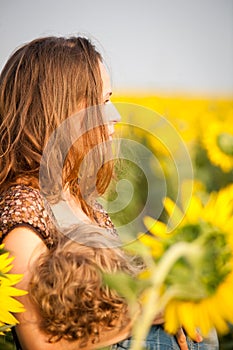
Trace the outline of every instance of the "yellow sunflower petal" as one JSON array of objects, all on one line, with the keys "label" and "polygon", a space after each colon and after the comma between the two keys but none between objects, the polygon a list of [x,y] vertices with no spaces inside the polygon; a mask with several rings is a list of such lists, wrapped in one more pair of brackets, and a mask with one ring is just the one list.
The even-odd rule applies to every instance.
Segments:
[{"label": "yellow sunflower petal", "polygon": [[0,278],[1,282],[1,285],[4,286],[10,286],[15,285],[22,280],[23,275],[21,274],[8,274]]},{"label": "yellow sunflower petal", "polygon": [[193,307],[194,307],[192,302],[181,302],[178,304],[180,304],[177,311],[179,316],[178,316],[181,321],[182,319],[182,325],[185,329],[190,338],[195,339],[196,333],[196,326],[195,319],[192,317],[193,313]]},{"label": "yellow sunflower petal", "polygon": [[151,278],[152,273],[151,271],[147,269],[148,270],[144,270],[138,274],[139,279],[143,280],[147,280]]},{"label": "yellow sunflower petal", "polygon": [[160,257],[163,253],[163,244],[153,237],[147,234],[143,234],[143,235],[139,237],[140,242],[141,242],[148,247],[150,247],[152,255],[156,257]]},{"label": "yellow sunflower petal", "polygon": [[14,259],[14,257],[10,257],[9,259],[9,252],[7,252],[0,255],[0,269],[2,273],[6,273],[11,269],[12,265],[10,265],[11,263]]},{"label": "yellow sunflower petal", "polygon": [[[223,317],[232,322],[233,314],[232,292],[233,286],[232,284],[230,285],[223,283],[218,289],[217,296],[216,294],[215,301],[216,307],[220,309],[219,311],[223,316]],[[218,300],[222,300],[221,304],[220,302],[219,304]]]},{"label": "yellow sunflower petal", "polygon": [[227,332],[229,329],[228,324],[222,315],[223,315],[222,310],[218,310],[222,308],[221,307],[220,305],[216,303],[214,304],[212,302],[206,303],[205,308],[206,306],[209,310],[210,319],[211,319],[213,327],[214,328],[220,333],[222,334],[227,333]]},{"label": "yellow sunflower petal", "polygon": [[164,327],[167,332],[171,334],[175,334],[177,331],[177,330],[181,325],[180,321],[177,315],[177,301],[173,300],[174,301],[170,301],[167,306],[166,306],[164,315],[165,323]]},{"label": "yellow sunflower petal", "polygon": [[0,292],[0,300],[3,300],[4,296],[19,296],[26,295],[27,293],[27,291],[10,286],[1,285]]},{"label": "yellow sunflower petal", "polygon": [[197,222],[200,217],[200,216],[203,211],[203,207],[201,201],[198,197],[195,196],[194,195],[190,201],[188,209],[187,207],[187,212],[185,213],[187,218],[188,222],[193,224]]},{"label": "yellow sunflower petal", "polygon": [[[169,215],[169,224],[171,223],[174,228],[178,226],[181,222],[184,217],[184,214],[179,208],[170,198],[166,197],[164,200],[164,205],[166,210]],[[169,226],[171,226],[170,224]]]},{"label": "yellow sunflower petal", "polygon": [[144,219],[144,223],[147,228],[153,235],[158,237],[165,238],[169,237],[167,231],[167,226],[163,223],[148,216],[147,215]]},{"label": "yellow sunflower petal", "polygon": [[13,312],[20,312],[25,309],[24,308],[23,303],[22,305],[19,301],[8,295],[8,296],[1,293],[0,296],[2,301],[1,304],[1,309],[3,310],[7,310]]},{"label": "yellow sunflower petal", "polygon": [[204,219],[205,219],[219,227],[223,227],[227,224],[229,220],[232,220],[233,216],[233,189],[232,185],[228,186],[217,193],[216,192],[212,193],[211,194],[208,202],[205,209],[204,215]]},{"label": "yellow sunflower petal", "polygon": [[6,324],[13,325],[18,323],[17,319],[9,312],[8,311],[4,311],[0,309],[0,318],[1,322],[5,323]]},{"label": "yellow sunflower petal", "polygon": [[208,336],[208,335],[210,331],[213,327],[213,323],[211,322],[211,318],[209,314],[209,310],[207,307],[207,300],[203,300],[197,304],[196,309],[196,314],[198,326],[199,326],[201,330],[201,334],[205,337]]}]

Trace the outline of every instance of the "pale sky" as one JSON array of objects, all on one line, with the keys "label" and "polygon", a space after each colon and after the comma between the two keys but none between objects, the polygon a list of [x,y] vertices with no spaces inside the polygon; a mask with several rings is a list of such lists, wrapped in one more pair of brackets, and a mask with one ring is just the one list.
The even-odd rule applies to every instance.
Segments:
[{"label": "pale sky", "polygon": [[229,95],[233,97],[233,0],[117,0],[113,1],[101,0],[0,0],[0,70],[9,56],[16,47],[36,37],[48,35],[67,35],[80,33],[91,37],[100,49],[110,69],[113,83],[113,88],[117,91],[128,90],[162,91],[220,95]]}]

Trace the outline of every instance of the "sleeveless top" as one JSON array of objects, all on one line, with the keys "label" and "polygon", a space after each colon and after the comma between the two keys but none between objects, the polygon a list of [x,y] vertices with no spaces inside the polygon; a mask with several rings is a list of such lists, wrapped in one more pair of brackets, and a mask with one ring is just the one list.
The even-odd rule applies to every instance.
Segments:
[{"label": "sleeveless top", "polygon": [[[5,193],[0,196],[0,243],[8,233],[15,228],[21,226],[28,227],[36,232],[48,248],[54,245],[56,230],[54,222],[56,221],[51,209],[45,198],[42,197],[39,190],[22,184],[18,184],[10,187]],[[106,228],[109,233],[115,237],[117,237],[117,232],[109,216],[100,203],[96,202],[94,205],[94,218],[98,226]]]}]

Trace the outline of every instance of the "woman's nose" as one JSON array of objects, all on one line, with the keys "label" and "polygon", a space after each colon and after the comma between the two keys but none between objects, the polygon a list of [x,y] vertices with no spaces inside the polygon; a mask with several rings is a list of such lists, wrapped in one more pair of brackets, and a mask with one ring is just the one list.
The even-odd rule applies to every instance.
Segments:
[{"label": "woman's nose", "polygon": [[118,111],[114,105],[110,102],[108,102],[108,103],[104,105],[104,114],[106,119],[105,119],[108,123],[113,124],[113,128],[116,123],[120,122],[121,118],[121,117]]}]

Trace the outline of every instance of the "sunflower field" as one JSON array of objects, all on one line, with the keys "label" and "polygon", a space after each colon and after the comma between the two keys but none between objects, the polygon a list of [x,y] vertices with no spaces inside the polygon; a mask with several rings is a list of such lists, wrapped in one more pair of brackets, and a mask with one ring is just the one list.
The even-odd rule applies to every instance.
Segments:
[{"label": "sunflower field", "polygon": [[[200,98],[185,96],[146,95],[142,93],[115,96],[113,101],[122,115],[121,137],[135,141],[128,144],[128,154],[124,153],[125,170],[117,174],[117,178],[126,177],[135,191],[135,197],[129,196],[130,192],[126,185],[125,191],[112,187],[119,195],[124,194],[134,200],[123,209],[112,213],[112,218],[119,228],[123,226],[128,228],[128,221],[133,221],[145,204],[145,197],[152,193],[152,198],[146,211],[144,210],[143,225],[136,223],[139,232],[137,239],[126,245],[126,250],[131,250],[143,256],[147,264],[147,270],[136,280],[128,279],[128,291],[131,287],[142,301],[143,311],[133,332],[137,344],[131,348],[135,350],[140,349],[140,341],[146,336],[157,307],[157,312],[165,309],[165,330],[174,335],[181,323],[189,336],[194,337],[197,327],[205,337],[213,327],[217,330],[221,349],[233,349],[233,334],[232,330],[233,314],[232,300],[233,290],[233,236],[232,232],[233,222],[233,98]],[[120,293],[120,278],[115,280],[108,276],[107,282]],[[140,142],[151,154],[141,153],[137,147]],[[184,152],[177,157],[179,142],[183,143]],[[133,306],[132,293],[123,292]],[[137,162],[136,153],[141,160],[144,156],[146,161]],[[152,165],[152,159],[155,155],[157,165]],[[151,181],[151,173],[158,173]],[[149,170],[144,164],[150,163]],[[152,182],[150,189],[147,182]],[[184,155],[187,161],[182,161]],[[113,196],[113,202],[117,199]]]}]

